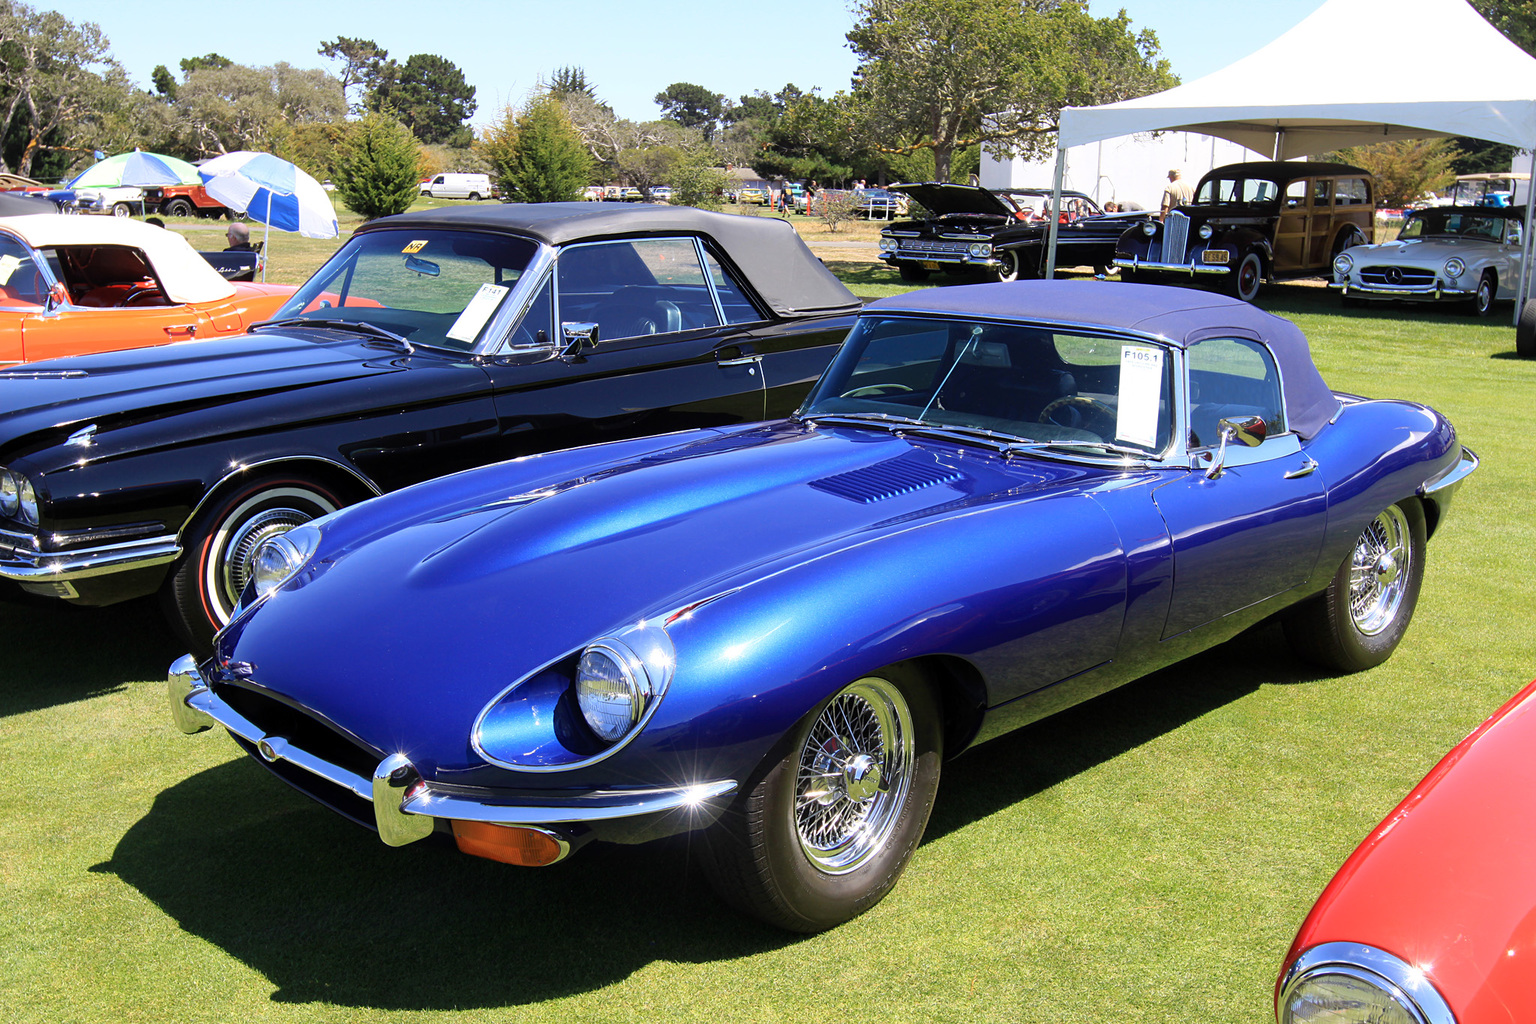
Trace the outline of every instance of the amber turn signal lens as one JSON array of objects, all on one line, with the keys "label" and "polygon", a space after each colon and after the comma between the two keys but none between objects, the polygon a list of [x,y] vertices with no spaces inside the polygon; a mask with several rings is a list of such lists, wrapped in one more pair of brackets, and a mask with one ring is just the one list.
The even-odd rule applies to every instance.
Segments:
[{"label": "amber turn signal lens", "polygon": [[519,866],[543,866],[554,863],[563,857],[567,847],[555,837],[542,830],[477,822],[453,820],[451,824],[458,848],[465,853]]}]

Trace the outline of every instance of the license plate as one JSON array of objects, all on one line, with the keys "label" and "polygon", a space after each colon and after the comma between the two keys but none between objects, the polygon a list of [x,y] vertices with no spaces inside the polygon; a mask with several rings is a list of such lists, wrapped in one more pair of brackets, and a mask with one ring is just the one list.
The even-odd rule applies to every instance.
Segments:
[{"label": "license plate", "polygon": [[923,261],[922,266],[923,269],[931,271],[936,271],[941,269],[940,264],[935,261]]},{"label": "license plate", "polygon": [[1226,250],[1207,250],[1203,252],[1203,262],[1207,264],[1228,264],[1230,253]]}]

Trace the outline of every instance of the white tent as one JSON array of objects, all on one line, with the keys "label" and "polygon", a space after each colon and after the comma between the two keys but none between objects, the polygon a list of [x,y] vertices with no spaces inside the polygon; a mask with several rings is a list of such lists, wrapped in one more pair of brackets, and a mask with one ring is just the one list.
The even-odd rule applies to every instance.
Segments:
[{"label": "white tent", "polygon": [[[1328,0],[1309,17],[1258,51],[1207,76],[1160,93],[1096,107],[1062,109],[1056,176],[1058,192],[1066,148],[1140,132],[1180,129],[1213,135],[1283,159],[1396,139],[1467,136],[1536,150],[1536,60],[1494,29],[1464,0]],[[1413,34],[1413,47],[1386,48],[1389,55],[1376,62],[1361,58],[1372,40],[1379,40],[1384,26],[1397,26]],[[1048,265],[1054,269],[1054,224]]]}]

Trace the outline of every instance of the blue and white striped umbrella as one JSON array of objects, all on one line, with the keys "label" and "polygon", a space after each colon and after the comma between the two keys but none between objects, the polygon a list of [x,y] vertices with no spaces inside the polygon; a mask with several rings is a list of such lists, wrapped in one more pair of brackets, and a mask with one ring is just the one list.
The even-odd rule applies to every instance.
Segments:
[{"label": "blue and white striped umbrella", "polygon": [[339,234],[337,219],[330,197],[315,179],[291,163],[266,153],[238,151],[215,158],[201,165],[198,170],[209,195],[233,210],[246,213],[254,220],[282,230],[293,231],[310,238],[332,238]]},{"label": "blue and white striped umbrella", "polygon": [[91,188],[167,186],[181,184],[198,184],[198,171],[193,165],[174,157],[136,150],[100,160],[68,183],[67,188]]}]

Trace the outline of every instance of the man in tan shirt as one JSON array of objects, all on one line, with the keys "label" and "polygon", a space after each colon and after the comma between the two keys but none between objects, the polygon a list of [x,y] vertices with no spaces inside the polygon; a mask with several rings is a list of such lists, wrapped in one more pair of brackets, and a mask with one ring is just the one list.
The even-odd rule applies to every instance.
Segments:
[{"label": "man in tan shirt", "polygon": [[1168,171],[1169,184],[1162,195],[1160,207],[1159,220],[1166,220],[1168,215],[1175,207],[1189,203],[1193,197],[1193,189],[1188,183],[1182,180],[1180,168],[1173,168]]}]

